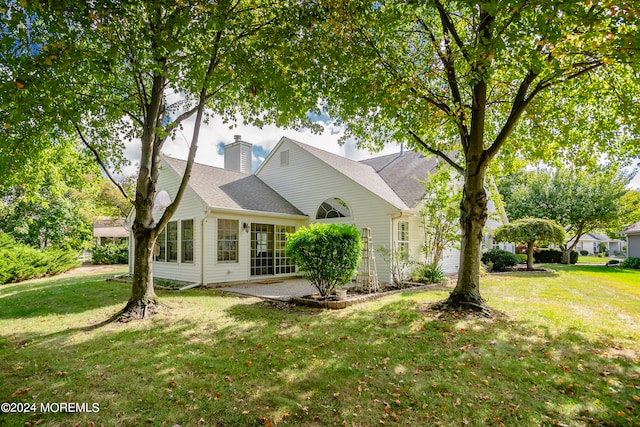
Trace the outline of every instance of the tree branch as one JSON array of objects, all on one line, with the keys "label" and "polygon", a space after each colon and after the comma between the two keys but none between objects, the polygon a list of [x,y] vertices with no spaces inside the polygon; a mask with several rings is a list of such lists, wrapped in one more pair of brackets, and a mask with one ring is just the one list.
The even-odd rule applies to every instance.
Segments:
[{"label": "tree branch", "polygon": [[461,52],[466,61],[470,63],[471,61],[464,43],[460,37],[456,29],[447,12],[442,4],[439,0],[435,0],[434,3],[439,13],[441,21],[443,26],[443,30],[449,33],[453,38]]},{"label": "tree branch", "polygon": [[80,138],[83,143],[93,154],[96,160],[99,164],[110,180],[116,187],[121,193],[129,203],[133,204],[133,202],[128,195],[120,183],[116,181],[102,160],[98,152],[86,139],[77,124],[73,124]]},{"label": "tree branch", "polygon": [[207,92],[207,87],[210,79],[215,69],[217,62],[217,50],[215,50],[211,58],[208,69],[203,82],[198,104],[195,124],[188,155],[187,161],[180,185],[173,201],[165,210],[154,228],[158,232],[164,228],[177,209],[188,183],[195,158],[201,125],[208,97]]},{"label": "tree branch", "polygon": [[409,133],[420,146],[432,154],[436,155],[444,160],[450,165],[458,172],[461,174],[464,174],[464,168],[459,165],[443,152],[439,150],[434,149],[431,147],[421,138],[412,130],[408,130]]},{"label": "tree branch", "polygon": [[[438,56],[444,68],[454,104],[458,105],[459,116],[449,114],[456,124],[460,134],[464,150],[467,150],[469,132],[467,127],[464,123],[465,117],[462,107],[462,98],[456,74],[456,70],[451,61],[452,52],[449,45],[449,38],[445,36],[445,53],[443,53],[439,47],[435,36],[422,19],[416,16],[417,21],[427,32],[432,45]],[[444,21],[442,24],[444,29]]]}]

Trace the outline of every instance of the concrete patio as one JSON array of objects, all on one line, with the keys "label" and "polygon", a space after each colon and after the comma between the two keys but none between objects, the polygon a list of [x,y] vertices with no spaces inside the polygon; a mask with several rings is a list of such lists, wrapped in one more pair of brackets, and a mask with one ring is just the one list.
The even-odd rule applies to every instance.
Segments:
[{"label": "concrete patio", "polygon": [[269,280],[245,283],[216,288],[216,290],[243,295],[281,301],[288,301],[292,298],[306,296],[317,292],[316,288],[311,285],[307,280],[297,278],[291,279]]}]

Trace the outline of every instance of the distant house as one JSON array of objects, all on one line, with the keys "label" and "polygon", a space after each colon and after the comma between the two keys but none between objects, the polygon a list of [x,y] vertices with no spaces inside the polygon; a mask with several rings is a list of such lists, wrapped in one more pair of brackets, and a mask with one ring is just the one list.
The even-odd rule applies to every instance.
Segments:
[{"label": "distant house", "polygon": [[93,228],[93,236],[97,245],[102,245],[108,243],[114,243],[118,244],[127,242],[129,237],[129,231],[126,227],[126,218],[110,217],[98,217],[94,219]]},{"label": "distant house", "polygon": [[[612,255],[616,253],[623,254],[624,241],[617,239],[610,239],[606,234],[592,233],[585,233],[579,240],[575,249],[578,251],[587,251],[590,255],[595,255],[601,252],[607,252]],[[601,251],[601,247],[605,249]]]},{"label": "distant house", "polygon": [[[437,160],[410,150],[357,162],[287,138],[282,138],[255,172],[251,174],[251,144],[240,140],[239,135],[234,142],[224,147],[225,169],[194,163],[190,180],[178,209],[157,240],[153,266],[154,276],[195,283],[212,284],[297,275],[296,269],[284,251],[286,235],[305,225],[317,222],[353,224],[360,228],[370,227],[374,247],[405,252],[413,259],[423,259],[422,248],[424,233],[419,216],[421,202],[425,195],[424,180],[437,164]],[[163,156],[157,186],[159,192],[156,201],[160,201],[154,214],[157,219],[176,193],[186,165],[185,161]],[[457,272],[460,253],[453,249],[444,253],[441,265],[446,272]],[[377,269],[381,282],[391,282],[391,271],[379,253],[376,257]],[[130,270],[134,262],[130,259]]]},{"label": "distant house", "polygon": [[639,221],[626,228],[624,231],[623,231],[627,238],[627,257],[640,257],[640,221]]}]

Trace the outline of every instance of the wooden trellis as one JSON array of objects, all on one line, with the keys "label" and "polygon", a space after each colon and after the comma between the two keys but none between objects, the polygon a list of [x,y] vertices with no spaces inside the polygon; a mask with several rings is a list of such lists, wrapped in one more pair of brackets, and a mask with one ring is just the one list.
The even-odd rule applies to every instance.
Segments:
[{"label": "wooden trellis", "polygon": [[370,293],[374,293],[380,291],[380,286],[377,274],[375,258],[375,253],[370,228],[363,228],[361,236],[363,246],[361,263],[356,280],[356,286],[365,291]]}]

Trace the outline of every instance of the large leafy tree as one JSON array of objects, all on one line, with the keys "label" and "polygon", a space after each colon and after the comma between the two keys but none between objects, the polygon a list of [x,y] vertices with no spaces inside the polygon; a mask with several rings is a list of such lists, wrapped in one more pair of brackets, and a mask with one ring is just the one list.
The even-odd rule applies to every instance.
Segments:
[{"label": "large leafy tree", "polygon": [[325,105],[329,112],[348,123],[350,131],[363,145],[378,149],[387,141],[404,141],[421,150],[440,156],[463,177],[463,196],[460,204],[461,256],[457,285],[450,295],[448,304],[483,305],[479,284],[481,240],[487,217],[485,179],[489,166],[501,155],[513,158],[524,156],[551,157],[556,154],[570,156],[577,162],[592,158],[595,152],[607,150],[612,155],[637,150],[638,82],[635,77],[639,44],[638,17],[630,2],[495,0],[432,0],[424,2],[370,1],[361,0],[346,2],[329,0],[319,3],[326,20],[309,29],[309,36],[296,39],[301,46],[311,39],[318,48],[300,47],[317,65],[317,77],[324,81]]},{"label": "large leafy tree", "polygon": [[[158,305],[153,285],[152,254],[156,238],[175,211],[185,190],[197,148],[200,126],[209,111],[232,119],[240,111],[248,121],[260,124],[267,122],[290,123],[301,112],[313,110],[317,101],[314,97],[294,99],[299,93],[286,80],[291,76],[282,70],[273,48],[296,28],[292,23],[302,20],[297,3],[262,1],[157,0],[132,2],[94,1],[6,1],[0,3],[1,38],[0,43],[0,70],[3,105],[0,111],[4,144],[0,157],[9,170],[14,164],[10,160],[35,158],[62,135],[75,135],[107,171],[123,164],[123,139],[137,139],[141,143],[139,169],[131,202],[135,210],[132,228],[135,248],[132,293],[127,305],[119,316],[126,318],[145,316]],[[188,118],[195,121],[184,177],[172,202],[157,221],[152,214],[162,147]]]},{"label": "large leafy tree", "polygon": [[[98,195],[98,191],[105,182],[100,175],[98,167],[86,154],[78,150],[73,141],[59,141],[56,147],[44,150],[42,155],[48,159],[35,164],[23,165],[20,175],[8,176],[0,183],[0,231],[11,234],[15,240],[36,247],[42,248],[51,246],[62,248],[80,249],[84,243],[92,239],[91,224],[93,216],[113,212],[114,208],[105,203],[104,198]],[[99,205],[95,202],[100,199]]]},{"label": "large leafy tree", "polygon": [[570,253],[584,234],[597,230],[612,231],[620,230],[620,224],[633,213],[633,204],[622,203],[628,190],[625,188],[631,177],[621,173],[614,169],[602,167],[596,168],[582,168],[568,167],[557,170],[548,170],[544,169],[525,172],[502,179],[498,185],[505,202],[505,208],[510,219],[515,220],[532,216],[554,220],[564,226],[567,232],[566,240],[560,244],[563,251],[563,263],[569,263]]}]

